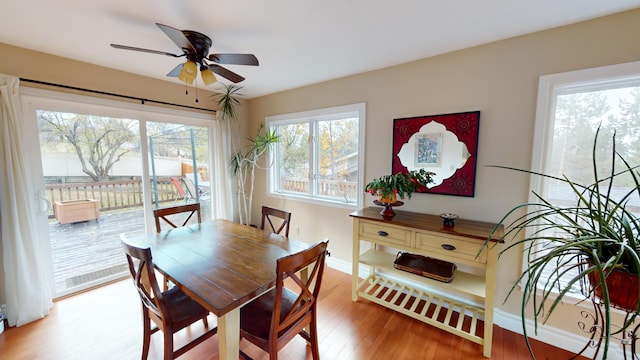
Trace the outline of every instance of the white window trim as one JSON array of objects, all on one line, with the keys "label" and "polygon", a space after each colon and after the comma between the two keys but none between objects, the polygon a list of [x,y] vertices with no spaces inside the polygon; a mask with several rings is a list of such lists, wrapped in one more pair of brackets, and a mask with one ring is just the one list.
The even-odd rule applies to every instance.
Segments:
[{"label": "white window trim", "polygon": [[[532,153],[531,171],[541,173],[545,173],[546,164],[550,161],[555,119],[556,97],[560,95],[573,92],[579,89],[584,90],[622,87],[626,84],[631,86],[640,82],[640,61],[634,62],[548,75],[541,76],[539,80],[537,105]],[[529,202],[534,202],[538,200],[533,193],[546,194],[546,183],[542,177],[531,175],[530,180]],[[579,302],[584,299],[569,293],[565,295],[565,299],[575,299],[574,305],[589,306]],[[527,267],[526,254],[523,254],[522,270]],[[527,236],[531,235],[534,229],[529,228],[525,231]],[[520,288],[524,287],[524,283],[520,283]]]},{"label": "white window trim", "polygon": [[[334,118],[337,113],[358,112],[359,121],[358,128],[359,137],[358,150],[358,187],[364,190],[364,167],[366,116],[366,102],[312,110],[265,117],[265,121],[267,128],[271,128],[274,122],[281,124],[291,123],[295,123],[305,119],[321,119],[324,117]],[[364,191],[358,191],[357,194],[356,202],[350,203],[333,200],[286,193],[279,193],[274,191],[275,183],[275,167],[270,167],[268,171],[267,182],[267,197],[287,199],[314,204],[350,209],[359,209],[363,206],[364,198]],[[273,152],[269,156],[274,157]]]}]

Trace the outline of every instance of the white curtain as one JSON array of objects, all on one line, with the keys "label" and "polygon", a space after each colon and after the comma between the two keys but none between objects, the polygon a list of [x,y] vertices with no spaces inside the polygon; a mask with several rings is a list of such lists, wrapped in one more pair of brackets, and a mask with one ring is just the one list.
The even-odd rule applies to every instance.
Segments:
[{"label": "white curtain", "polygon": [[232,181],[229,166],[229,161],[231,154],[231,137],[230,120],[223,117],[220,112],[217,112],[213,132],[213,138],[211,142],[214,154],[212,162],[214,178],[215,180],[211,182],[211,186],[215,218],[221,218],[233,221],[233,192]]},{"label": "white curtain", "polygon": [[34,218],[35,190],[31,183],[28,165],[26,161],[22,130],[24,126],[19,91],[19,78],[0,74],[0,207],[0,218],[2,257],[4,276],[4,293],[6,300],[9,325],[19,326],[47,315],[52,305],[52,275],[50,267],[49,248],[39,235]]}]

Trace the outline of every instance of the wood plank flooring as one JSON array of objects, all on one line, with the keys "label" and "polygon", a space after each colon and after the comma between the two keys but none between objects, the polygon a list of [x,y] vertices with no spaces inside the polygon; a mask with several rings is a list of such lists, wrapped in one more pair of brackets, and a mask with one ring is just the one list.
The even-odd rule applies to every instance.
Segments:
[{"label": "wood plank flooring", "polygon": [[[140,359],[142,331],[141,326],[140,303],[131,281],[128,279],[58,301],[50,314],[46,318],[18,328],[9,328],[0,337],[0,359],[23,360],[43,359],[60,360],[112,359],[117,360]],[[364,300],[355,303],[351,301],[351,276],[327,267],[319,304],[319,344],[321,358],[326,360],[393,359],[455,360],[484,359],[481,346]],[[522,336],[494,325],[492,360],[531,359]],[[185,360],[190,359],[205,360],[218,358],[217,335],[179,358]],[[309,349],[302,338],[297,337],[278,353],[281,359],[311,359]],[[535,341],[536,359],[568,359],[573,355],[566,351]],[[162,359],[162,336],[158,333],[152,336],[149,360]],[[268,359],[266,354],[243,339],[240,344],[242,350],[257,360]],[[176,336],[176,345],[202,331],[202,323],[198,322]],[[210,324],[215,324],[215,318],[211,315]]]}]

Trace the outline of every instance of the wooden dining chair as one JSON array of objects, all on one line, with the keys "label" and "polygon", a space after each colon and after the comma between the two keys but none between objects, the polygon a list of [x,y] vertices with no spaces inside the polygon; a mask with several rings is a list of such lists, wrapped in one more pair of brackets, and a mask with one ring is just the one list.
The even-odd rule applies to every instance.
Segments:
[{"label": "wooden dining chair", "polygon": [[189,203],[191,204],[186,204],[168,207],[154,209],[153,212],[155,220],[157,234],[161,232],[161,220],[174,228],[180,227],[173,222],[178,220],[178,215],[186,216],[188,214],[187,218],[183,221],[181,226],[185,226],[193,216],[195,213],[197,218],[197,222],[201,224],[201,208],[199,203]]},{"label": "wooden dining chair", "polygon": [[[325,265],[325,258],[328,253],[328,239],[306,250],[278,259],[276,267],[277,276],[276,287],[245,305],[240,309],[240,320],[241,336],[270,354],[268,358],[275,360],[279,350],[297,335],[300,335],[309,342],[314,360],[319,360],[317,328],[317,302]],[[309,267],[306,278],[299,276],[300,270]],[[251,359],[248,355],[241,351],[241,355],[246,359]],[[309,332],[304,330],[308,326]]]},{"label": "wooden dining chair", "polygon": [[[171,289],[167,291],[160,291],[156,276],[150,248],[146,245],[142,246],[129,241],[125,236],[121,235],[121,242],[125,252],[130,272],[142,303],[143,329],[143,339],[142,360],[146,360],[149,352],[151,335],[159,330],[163,331],[164,339],[164,360],[171,360],[183,354],[217,333],[217,327],[209,328],[207,320],[209,312],[177,287]],[[200,320],[203,320],[205,332],[201,335],[178,349],[174,350],[173,338],[174,334]],[[152,329],[151,320],[156,325]]]},{"label": "wooden dining chair", "polygon": [[269,223],[272,232],[279,234],[284,230],[284,234],[287,238],[289,235],[290,221],[291,217],[291,213],[281,210],[265,206],[262,206],[262,212],[261,229],[264,230],[267,222]]},{"label": "wooden dining chair", "polygon": [[[184,226],[188,224],[189,220],[196,214],[197,222],[201,223],[200,203],[189,203],[191,204],[186,204],[162,208],[154,209],[153,212],[155,220],[156,232],[159,233],[162,231],[161,220],[162,220],[173,228],[180,227],[174,223],[179,219],[183,223],[179,226]],[[163,290],[167,290],[170,286],[169,280],[165,278],[163,282]],[[186,215],[186,219],[182,220]]]}]

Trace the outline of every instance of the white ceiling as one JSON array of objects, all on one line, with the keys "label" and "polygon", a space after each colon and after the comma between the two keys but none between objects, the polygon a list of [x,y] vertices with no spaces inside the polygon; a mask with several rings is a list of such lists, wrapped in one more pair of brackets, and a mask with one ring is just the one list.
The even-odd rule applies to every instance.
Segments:
[{"label": "white ceiling", "polygon": [[211,53],[254,53],[260,61],[260,67],[230,65],[225,67],[247,78],[241,84],[245,96],[250,98],[407,62],[468,47],[640,7],[640,0],[406,0],[386,1],[364,0],[226,0],[0,0],[0,42],[155,78],[178,82],[164,76],[181,61],[167,56],[115,49],[108,45],[114,43],[175,53],[181,52],[154,23],[158,22],[180,29],[198,31],[211,37],[214,42]]}]

